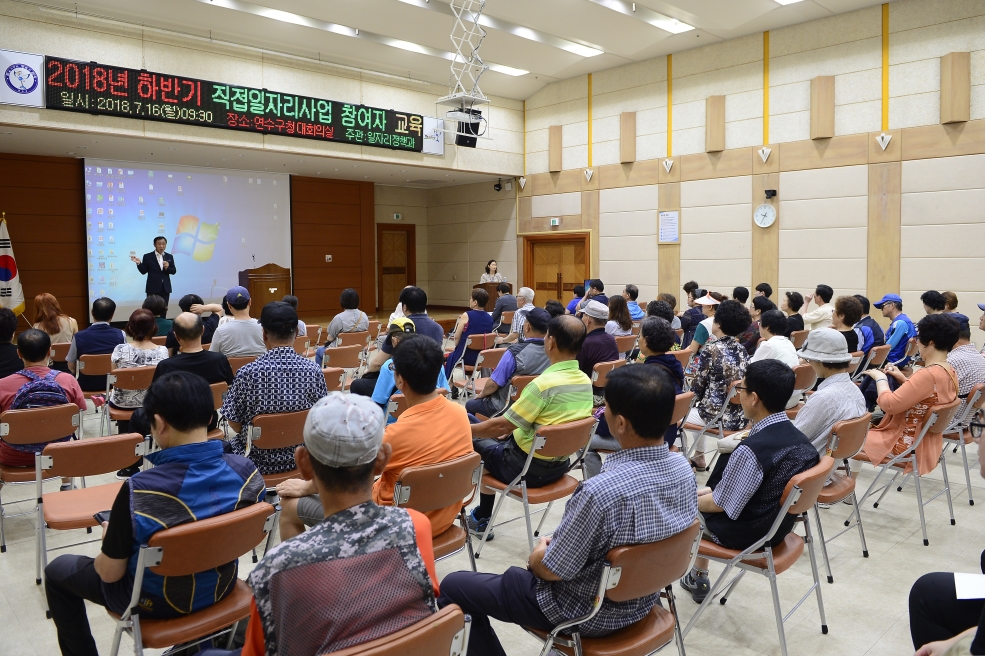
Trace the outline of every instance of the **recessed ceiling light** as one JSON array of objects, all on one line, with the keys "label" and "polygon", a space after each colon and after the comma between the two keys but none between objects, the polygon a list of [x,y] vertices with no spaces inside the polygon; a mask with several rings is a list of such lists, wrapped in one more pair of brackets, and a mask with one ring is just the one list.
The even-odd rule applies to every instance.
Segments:
[{"label": "recessed ceiling light", "polygon": [[335,168],[334,171],[338,171],[340,170],[339,168]]},{"label": "recessed ceiling light", "polygon": [[300,159],[296,161],[300,162],[298,163],[302,163],[304,161]]},{"label": "recessed ceiling light", "polygon": [[803,0],[775,0],[778,4],[783,5],[788,5],[796,3],[801,1]]},{"label": "recessed ceiling light", "polygon": [[99,141],[97,140],[90,140],[90,143],[99,143]]},{"label": "recessed ceiling light", "polygon": [[695,29],[694,27],[666,15],[654,11],[635,2],[627,2],[623,0],[590,0],[599,5],[647,23],[673,34],[683,33]]},{"label": "recessed ceiling light", "polygon": [[237,154],[237,157],[244,157],[244,155],[242,154]]},{"label": "recessed ceiling light", "polygon": [[323,172],[319,171],[315,173],[318,175],[321,175],[322,173]]},{"label": "recessed ceiling light", "polygon": [[70,151],[65,154],[74,155],[77,153],[74,151]]},{"label": "recessed ceiling light", "polygon": [[169,151],[173,151],[178,150],[174,147],[169,147],[168,149]]},{"label": "recessed ceiling light", "polygon": [[363,179],[369,179],[370,176],[363,176]]},{"label": "recessed ceiling light", "polygon": [[406,170],[401,170],[402,173],[406,173],[408,171]]},{"label": "recessed ceiling light", "polygon": [[352,168],[359,168],[359,165],[352,165]]},{"label": "recessed ceiling light", "polygon": [[450,174],[445,174],[445,177],[450,177]]}]

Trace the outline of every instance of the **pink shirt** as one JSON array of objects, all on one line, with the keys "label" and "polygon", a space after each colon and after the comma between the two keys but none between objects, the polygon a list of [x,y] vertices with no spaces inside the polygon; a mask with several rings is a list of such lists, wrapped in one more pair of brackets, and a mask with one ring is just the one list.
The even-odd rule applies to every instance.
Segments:
[{"label": "pink shirt", "polygon": [[[30,379],[20,374],[16,373],[0,379],[0,412],[10,409],[14,398],[23,385],[29,383]],[[86,409],[86,401],[79,385],[73,375],[61,371],[54,380],[64,389],[69,403],[74,403],[82,410]],[[42,377],[46,376],[51,369],[44,366],[35,366],[27,368],[37,375]]]}]

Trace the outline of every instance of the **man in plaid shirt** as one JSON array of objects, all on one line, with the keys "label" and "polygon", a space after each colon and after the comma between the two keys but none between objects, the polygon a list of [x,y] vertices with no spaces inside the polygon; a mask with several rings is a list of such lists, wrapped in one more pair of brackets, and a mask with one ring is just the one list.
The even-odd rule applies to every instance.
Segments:
[{"label": "man in plaid shirt", "polygon": [[[663,440],[674,408],[675,388],[670,376],[656,367],[628,366],[610,373],[605,392],[607,422],[622,449],[607,458],[599,475],[581,483],[569,500],[561,523],[551,538],[541,538],[529,558],[527,569],[512,567],[502,575],[470,572],[453,572],[442,581],[439,605],[458,604],[473,620],[468,649],[470,656],[500,656],[505,654],[489,622],[490,618],[548,631],[565,621],[587,615],[593,607],[606,554],[615,547],[663,540],[689,527],[697,516],[696,483],[691,467],[680,453],[671,453]],[[597,615],[577,627],[582,636],[603,636],[642,620],[660,598],[656,594],[620,603],[605,599]]]}]

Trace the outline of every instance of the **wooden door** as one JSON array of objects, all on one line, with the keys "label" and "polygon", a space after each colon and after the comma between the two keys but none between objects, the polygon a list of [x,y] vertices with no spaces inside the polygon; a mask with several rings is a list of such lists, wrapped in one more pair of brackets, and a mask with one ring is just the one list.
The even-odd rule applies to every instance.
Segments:
[{"label": "wooden door", "polygon": [[540,308],[549,300],[554,299],[567,304],[576,285],[582,284],[589,274],[588,240],[586,235],[560,235],[556,237],[525,237],[525,285],[535,290],[534,304]]},{"label": "wooden door", "polygon": [[381,309],[388,312],[397,305],[401,291],[407,286],[416,284],[415,226],[411,224],[403,225],[377,224],[378,295]]}]

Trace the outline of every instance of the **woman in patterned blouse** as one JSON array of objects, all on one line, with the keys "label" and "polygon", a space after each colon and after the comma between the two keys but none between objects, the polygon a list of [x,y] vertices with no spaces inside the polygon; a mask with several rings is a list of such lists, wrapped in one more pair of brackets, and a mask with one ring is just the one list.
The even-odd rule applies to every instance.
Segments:
[{"label": "woman in patterned blouse", "polygon": [[[697,371],[690,390],[695,394],[695,403],[686,420],[688,424],[704,425],[717,417],[732,383],[743,378],[749,357],[746,348],[735,338],[749,327],[752,320],[749,311],[738,301],[726,300],[719,305],[714,315],[712,336],[699,353]],[[721,421],[724,430],[741,430],[746,423],[741,404],[729,404]],[[701,470],[706,469],[705,450],[705,437],[703,434],[696,447],[696,455],[691,461],[694,467]]]}]

